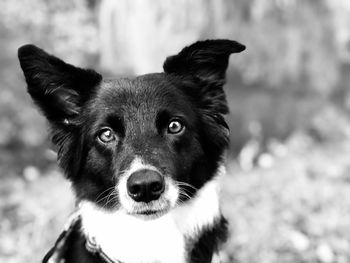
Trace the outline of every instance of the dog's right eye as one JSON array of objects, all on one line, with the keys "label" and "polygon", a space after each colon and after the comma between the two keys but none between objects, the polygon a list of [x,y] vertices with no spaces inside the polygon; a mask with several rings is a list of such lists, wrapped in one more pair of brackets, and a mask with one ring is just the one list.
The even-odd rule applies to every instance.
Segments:
[{"label": "dog's right eye", "polygon": [[102,129],[101,129],[97,136],[99,140],[103,143],[109,143],[115,140],[116,138],[116,137],[112,129],[108,128],[104,128]]}]

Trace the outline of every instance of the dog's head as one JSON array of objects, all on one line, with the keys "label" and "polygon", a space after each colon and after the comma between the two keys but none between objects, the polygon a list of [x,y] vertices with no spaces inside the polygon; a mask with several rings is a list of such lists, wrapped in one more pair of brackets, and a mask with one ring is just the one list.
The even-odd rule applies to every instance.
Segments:
[{"label": "dog's head", "polygon": [[88,200],[108,210],[117,209],[122,210],[129,214],[144,215],[161,214],[190,198],[200,188],[215,175],[228,142],[228,127],[223,116],[228,110],[223,87],[230,53],[242,52],[246,48],[237,42],[228,40],[209,40],[198,42],[185,48],[178,54],[167,58],[163,66],[164,72],[129,78],[105,80],[97,72],[72,66],[32,45],[27,45],[20,48],[18,54],[28,87],[28,92],[47,118],[51,128],[52,139],[58,150],[58,160],[67,177],[71,181],[78,200]]}]

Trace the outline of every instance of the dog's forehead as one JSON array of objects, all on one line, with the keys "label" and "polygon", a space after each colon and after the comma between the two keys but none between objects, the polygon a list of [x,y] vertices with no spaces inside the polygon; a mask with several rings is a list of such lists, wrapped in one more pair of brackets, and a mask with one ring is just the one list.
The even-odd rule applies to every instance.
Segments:
[{"label": "dog's forehead", "polygon": [[104,80],[98,92],[94,105],[100,105],[98,106],[102,111],[109,112],[118,112],[124,115],[133,115],[136,111],[151,114],[163,109],[166,109],[170,111],[175,111],[183,112],[190,115],[192,110],[189,106],[189,98],[177,88],[175,84],[168,79],[163,73],[139,76],[134,78],[122,78],[110,80]]}]

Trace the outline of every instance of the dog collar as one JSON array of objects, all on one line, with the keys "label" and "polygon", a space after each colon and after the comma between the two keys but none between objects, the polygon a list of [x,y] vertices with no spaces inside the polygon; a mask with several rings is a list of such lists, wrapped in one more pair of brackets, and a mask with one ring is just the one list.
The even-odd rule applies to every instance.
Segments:
[{"label": "dog collar", "polygon": [[[60,263],[64,260],[65,256],[65,252],[69,244],[68,240],[71,235],[74,231],[80,231],[81,225],[81,216],[79,210],[71,215],[68,220],[64,228],[64,230],[60,235],[55,244],[49,251],[45,256],[42,262],[45,263]],[[105,263],[123,263],[122,261],[116,260],[111,259],[102,249],[97,243],[95,238],[87,236],[83,233],[85,240],[85,249],[90,253],[99,258],[99,260]]]},{"label": "dog collar", "polygon": [[96,238],[85,236],[86,240],[85,246],[86,250],[90,252],[90,253],[97,254],[101,259],[105,261],[105,263],[124,263],[118,260],[117,261],[113,260],[109,257],[107,255],[97,243],[95,239]]}]

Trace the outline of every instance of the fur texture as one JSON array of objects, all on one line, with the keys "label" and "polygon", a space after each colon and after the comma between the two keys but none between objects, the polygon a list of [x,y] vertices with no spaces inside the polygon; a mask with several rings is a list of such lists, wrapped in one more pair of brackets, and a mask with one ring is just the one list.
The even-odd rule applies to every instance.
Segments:
[{"label": "fur texture", "polygon": [[[178,54],[167,58],[163,66],[165,72],[144,75],[133,78],[124,78],[105,80],[95,71],[72,66],[32,45],[20,47],[18,54],[28,87],[28,92],[46,117],[51,128],[52,140],[58,151],[58,161],[66,176],[70,180],[78,202],[81,206],[81,230],[74,231],[72,247],[78,246],[75,252],[70,249],[67,256],[89,253],[80,246],[88,236],[94,236],[105,250],[116,260],[139,263],[144,262],[209,262],[225,236],[226,223],[220,212],[216,176],[220,171],[223,154],[228,145],[228,127],[224,118],[228,108],[223,87],[230,54],[243,51],[246,47],[232,40],[207,40],[197,42],[185,48]],[[147,170],[156,171],[164,180],[164,191],[158,199],[149,202],[135,201],[128,192],[127,183],[133,173]],[[95,258],[90,262],[99,262]]]}]

